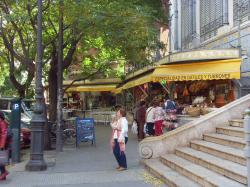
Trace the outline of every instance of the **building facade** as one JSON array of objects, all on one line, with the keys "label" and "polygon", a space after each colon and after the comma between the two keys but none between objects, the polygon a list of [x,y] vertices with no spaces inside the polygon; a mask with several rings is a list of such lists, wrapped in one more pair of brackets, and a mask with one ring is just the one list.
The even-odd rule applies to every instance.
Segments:
[{"label": "building facade", "polygon": [[170,12],[171,24],[171,52],[179,52],[200,49],[219,49],[240,48],[241,56],[243,60],[242,67],[242,76],[249,76],[250,62],[250,0],[171,0]]},{"label": "building facade", "polygon": [[240,58],[242,58],[241,71],[241,78],[238,82],[238,86],[246,87],[250,87],[250,13],[250,0],[170,0],[170,9],[171,37],[170,39],[171,43],[171,53],[181,52],[204,49],[231,49],[235,48],[240,50]]}]

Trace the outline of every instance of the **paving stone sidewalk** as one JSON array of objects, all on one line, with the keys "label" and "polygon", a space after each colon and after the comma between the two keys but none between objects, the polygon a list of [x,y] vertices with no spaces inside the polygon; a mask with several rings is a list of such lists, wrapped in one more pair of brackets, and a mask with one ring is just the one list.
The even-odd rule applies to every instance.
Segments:
[{"label": "paving stone sidewalk", "polygon": [[42,172],[28,172],[24,170],[29,155],[24,156],[24,161],[16,165],[10,169],[10,174],[5,182],[0,182],[0,187],[111,187],[119,185],[120,187],[127,186],[140,187],[159,186],[158,184],[146,183],[144,167],[139,164],[138,145],[137,138],[131,134],[129,136],[129,141],[126,148],[128,165],[128,170],[119,172],[114,169],[117,165],[114,157],[111,151],[109,143],[110,133],[111,130],[109,126],[97,125],[96,130],[97,143],[96,147],[91,145],[91,143],[82,143],[80,147],[76,148],[72,146],[64,147],[64,151],[61,153],[57,153],[54,151],[49,151],[45,152],[45,159],[49,166],[47,170]]}]

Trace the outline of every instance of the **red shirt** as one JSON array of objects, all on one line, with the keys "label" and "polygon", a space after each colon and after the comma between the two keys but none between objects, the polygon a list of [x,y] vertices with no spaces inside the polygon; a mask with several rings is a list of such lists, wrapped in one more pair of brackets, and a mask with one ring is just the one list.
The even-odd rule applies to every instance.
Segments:
[{"label": "red shirt", "polygon": [[0,120],[0,148],[5,148],[7,139],[7,125],[6,121],[5,121],[1,119]]}]

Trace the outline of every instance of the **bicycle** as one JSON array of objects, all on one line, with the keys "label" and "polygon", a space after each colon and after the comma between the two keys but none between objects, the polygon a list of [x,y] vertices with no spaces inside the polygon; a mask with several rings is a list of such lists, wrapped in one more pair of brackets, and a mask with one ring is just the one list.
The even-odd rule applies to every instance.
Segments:
[{"label": "bicycle", "polygon": [[[70,127],[70,125],[65,123],[65,121],[63,122],[62,131],[62,139],[64,144],[67,145],[72,145],[76,143],[76,132],[75,127],[71,125]],[[57,125],[54,121],[54,123],[51,123],[51,129],[50,133],[51,141],[54,143],[56,143],[57,133]]]}]

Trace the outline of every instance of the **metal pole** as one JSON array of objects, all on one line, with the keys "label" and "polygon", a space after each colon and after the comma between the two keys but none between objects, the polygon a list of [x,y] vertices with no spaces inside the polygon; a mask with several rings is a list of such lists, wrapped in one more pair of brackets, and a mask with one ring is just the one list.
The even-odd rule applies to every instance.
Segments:
[{"label": "metal pole", "polygon": [[58,93],[57,106],[57,127],[56,146],[56,151],[58,152],[62,152],[63,150],[62,132],[63,124],[63,110],[62,112],[63,104],[63,96],[62,83],[63,75],[62,77],[63,71],[62,63],[63,59],[63,0],[60,0],[59,5],[59,33],[58,52],[58,57],[57,76]]},{"label": "metal pole", "polygon": [[37,35],[37,52],[36,73],[36,83],[35,81],[36,87],[35,91],[36,95],[36,102],[31,122],[31,146],[30,159],[26,166],[26,170],[31,171],[39,171],[46,170],[47,166],[44,160],[43,154],[44,144],[44,135],[45,117],[43,112],[45,106],[43,101],[44,99],[44,92],[42,82],[42,0],[37,0],[38,7],[37,26],[38,24]]},{"label": "metal pole", "polygon": [[244,149],[244,154],[246,158],[247,162],[247,175],[248,187],[250,187],[250,109],[247,109],[245,112],[244,122],[244,126],[245,134],[246,145]]}]

